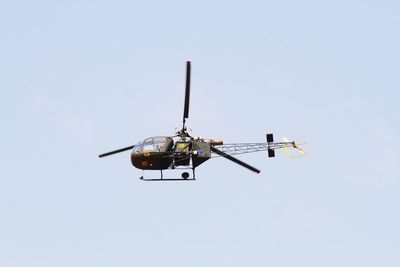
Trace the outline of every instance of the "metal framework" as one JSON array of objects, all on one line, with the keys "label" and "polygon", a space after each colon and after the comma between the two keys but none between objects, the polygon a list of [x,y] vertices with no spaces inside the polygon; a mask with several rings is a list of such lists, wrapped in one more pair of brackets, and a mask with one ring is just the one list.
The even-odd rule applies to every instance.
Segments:
[{"label": "metal framework", "polygon": [[[217,148],[223,152],[229,155],[234,155],[250,153],[262,151],[266,151],[270,149],[274,150],[288,147],[292,147],[296,144],[293,142],[275,142],[273,143],[238,143],[226,144],[215,146]],[[215,154],[214,153],[212,157],[221,157],[221,155]]]}]

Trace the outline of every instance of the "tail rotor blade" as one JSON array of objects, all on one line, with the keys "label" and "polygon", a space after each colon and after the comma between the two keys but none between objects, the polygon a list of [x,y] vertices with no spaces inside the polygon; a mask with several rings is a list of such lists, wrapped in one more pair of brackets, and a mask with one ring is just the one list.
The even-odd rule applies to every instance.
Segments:
[{"label": "tail rotor blade", "polygon": [[294,147],[301,155],[305,155],[306,153],[306,151],[305,150],[301,148],[296,145],[294,145]]},{"label": "tail rotor blade", "polygon": [[211,147],[211,151],[212,151],[217,154],[221,156],[226,158],[227,159],[244,167],[254,172],[259,173],[260,173],[260,170],[238,159],[230,155],[223,152],[212,146]]},{"label": "tail rotor blade", "polygon": [[108,156],[122,152],[129,150],[130,150],[135,146],[129,146],[124,148],[123,148],[108,152],[101,154],[98,156],[100,158]]},{"label": "tail rotor blade", "polygon": [[190,93],[190,85],[191,67],[191,62],[189,61],[187,61],[186,68],[186,80],[185,97],[184,110],[183,121],[185,121],[186,117],[187,119],[189,115],[189,111]]}]

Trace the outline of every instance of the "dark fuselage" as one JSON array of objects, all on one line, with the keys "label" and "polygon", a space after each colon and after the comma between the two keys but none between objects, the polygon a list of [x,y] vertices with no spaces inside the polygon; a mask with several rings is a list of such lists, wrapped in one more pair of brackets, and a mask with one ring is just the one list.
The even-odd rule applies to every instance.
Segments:
[{"label": "dark fuselage", "polygon": [[171,165],[173,161],[173,158],[169,156],[172,153],[166,152],[144,152],[140,153],[132,152],[131,155],[131,161],[133,166],[139,169],[148,170],[161,170],[168,169]]},{"label": "dark fuselage", "polygon": [[201,141],[185,140],[179,140],[174,143],[173,139],[170,137],[153,137],[147,139],[144,141],[135,145],[131,154],[131,161],[133,166],[139,169],[146,170],[162,170],[176,167],[177,166],[188,166],[192,163],[194,168],[196,167],[210,158],[211,154],[209,143]]}]

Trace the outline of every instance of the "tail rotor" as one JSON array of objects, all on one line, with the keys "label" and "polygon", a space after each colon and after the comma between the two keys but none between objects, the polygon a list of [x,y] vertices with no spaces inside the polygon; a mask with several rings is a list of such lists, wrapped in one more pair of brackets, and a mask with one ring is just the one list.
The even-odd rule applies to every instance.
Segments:
[{"label": "tail rotor", "polygon": [[302,143],[298,144],[286,137],[283,137],[282,140],[284,145],[283,150],[282,150],[285,155],[292,158],[299,158],[305,156],[308,152],[309,151],[309,147],[308,143]]}]

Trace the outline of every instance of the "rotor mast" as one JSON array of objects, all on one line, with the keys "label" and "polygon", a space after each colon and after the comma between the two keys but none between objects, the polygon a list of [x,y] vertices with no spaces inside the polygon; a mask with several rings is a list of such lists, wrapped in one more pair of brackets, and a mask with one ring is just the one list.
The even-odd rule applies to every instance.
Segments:
[{"label": "rotor mast", "polygon": [[190,92],[190,88],[191,68],[191,63],[192,62],[188,61],[186,63],[186,81],[185,92],[184,105],[183,120],[183,124],[182,128],[177,134],[182,137],[189,137],[189,133],[188,135],[187,130],[185,123],[186,123],[186,119],[188,119],[189,115]]}]

